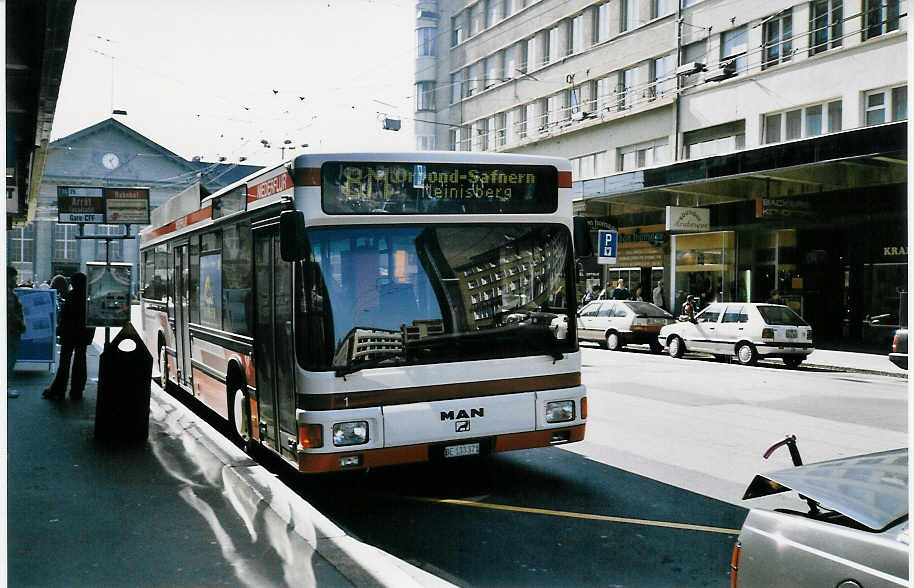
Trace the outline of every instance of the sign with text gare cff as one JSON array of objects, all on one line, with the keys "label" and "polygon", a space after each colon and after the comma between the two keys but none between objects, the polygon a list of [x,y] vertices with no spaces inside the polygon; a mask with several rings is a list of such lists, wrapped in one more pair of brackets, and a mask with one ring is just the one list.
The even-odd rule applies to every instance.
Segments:
[{"label": "sign with text gare cff", "polygon": [[149,188],[117,188],[58,186],[58,223],[101,224],[149,224]]}]

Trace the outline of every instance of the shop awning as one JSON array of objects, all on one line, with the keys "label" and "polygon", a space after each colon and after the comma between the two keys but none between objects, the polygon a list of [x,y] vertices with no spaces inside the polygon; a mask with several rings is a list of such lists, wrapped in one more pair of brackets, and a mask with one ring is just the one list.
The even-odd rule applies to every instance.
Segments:
[{"label": "shop awning", "polygon": [[763,198],[807,195],[860,188],[903,184],[907,182],[907,121],[857,129],[700,159],[677,162],[666,166],[640,170],[575,183],[575,200],[656,207],[675,206],[703,206]]}]

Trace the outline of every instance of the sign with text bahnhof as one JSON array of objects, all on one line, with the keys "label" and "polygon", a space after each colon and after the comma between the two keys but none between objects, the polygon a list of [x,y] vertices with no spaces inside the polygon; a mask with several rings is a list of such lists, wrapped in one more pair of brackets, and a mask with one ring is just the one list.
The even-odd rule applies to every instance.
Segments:
[{"label": "sign with text bahnhof", "polygon": [[101,224],[149,224],[149,188],[119,187],[112,188],[77,186],[58,186],[58,223]]}]

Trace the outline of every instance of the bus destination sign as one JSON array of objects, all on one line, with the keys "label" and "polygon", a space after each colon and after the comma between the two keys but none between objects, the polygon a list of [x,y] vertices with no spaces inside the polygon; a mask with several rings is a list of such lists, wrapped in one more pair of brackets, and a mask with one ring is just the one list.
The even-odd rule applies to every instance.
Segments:
[{"label": "bus destination sign", "polygon": [[436,163],[411,163],[327,162],[321,168],[322,201],[324,212],[331,214],[475,214],[498,213],[552,213],[557,209],[558,189],[558,173],[554,166]]},{"label": "bus destination sign", "polygon": [[58,223],[105,223],[105,202],[102,187],[76,187],[58,186]]}]

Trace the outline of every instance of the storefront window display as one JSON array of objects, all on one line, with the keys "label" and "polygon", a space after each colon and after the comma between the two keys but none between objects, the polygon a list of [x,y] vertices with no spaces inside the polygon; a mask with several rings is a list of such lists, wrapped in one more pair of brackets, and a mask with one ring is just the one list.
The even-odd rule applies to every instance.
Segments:
[{"label": "storefront window display", "polygon": [[735,252],[735,232],[731,231],[676,235],[672,237],[672,269],[673,282],[670,286],[674,295],[674,309],[680,309],[687,295],[701,296],[703,305],[712,302],[732,301],[745,299],[740,295],[736,277]]}]

